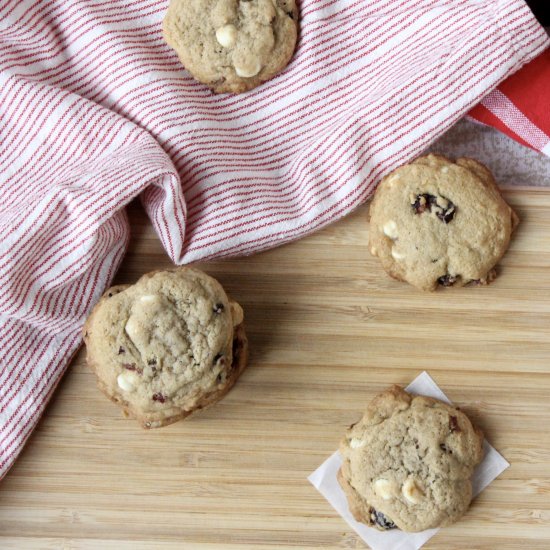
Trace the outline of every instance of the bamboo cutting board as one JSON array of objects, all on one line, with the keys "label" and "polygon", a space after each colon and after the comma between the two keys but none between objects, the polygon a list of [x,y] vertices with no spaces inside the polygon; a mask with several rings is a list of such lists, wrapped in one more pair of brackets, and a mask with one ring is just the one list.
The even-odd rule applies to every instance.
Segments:
[{"label": "bamboo cutting board", "polygon": [[[512,465],[474,501],[469,512],[458,524],[442,530],[424,547],[428,549],[550,549],[550,197],[549,190],[513,190],[505,195],[523,219],[495,283],[487,288],[453,289],[428,295],[388,278],[367,250],[366,206],[333,226],[300,241],[256,256],[203,265],[244,307],[252,351],[249,368],[223,402],[180,423],[159,430],[143,431],[100,394],[80,352],[69,368],[41,422],[12,471],[0,484],[0,549],[171,549],[364,548],[364,544],[305,479],[336,448],[346,426],[356,421],[372,396],[395,382],[405,385],[426,369],[451,399],[465,409]],[[136,203],[128,209],[134,237],[116,283],[133,283],[142,273],[171,265],[144,214]]]}]

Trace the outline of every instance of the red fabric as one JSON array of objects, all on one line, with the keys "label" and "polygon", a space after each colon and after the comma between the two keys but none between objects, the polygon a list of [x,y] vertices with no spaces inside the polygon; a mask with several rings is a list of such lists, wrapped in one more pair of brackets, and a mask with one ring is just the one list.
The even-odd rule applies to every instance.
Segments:
[{"label": "red fabric", "polygon": [[469,113],[471,117],[481,122],[494,127],[525,145],[542,152],[550,156],[550,49],[548,49],[503,82]]}]

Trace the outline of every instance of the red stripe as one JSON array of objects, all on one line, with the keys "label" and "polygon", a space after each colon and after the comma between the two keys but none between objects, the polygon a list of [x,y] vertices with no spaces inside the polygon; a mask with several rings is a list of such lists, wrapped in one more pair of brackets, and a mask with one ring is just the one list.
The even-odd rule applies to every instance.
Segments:
[{"label": "red stripe", "polygon": [[[47,61],[52,59],[63,52],[65,48],[73,46],[76,41],[80,39],[104,21],[101,17],[96,17],[95,19],[86,21],[78,26],[69,26],[67,23],[67,28],[71,35],[70,39],[63,42],[59,40],[66,31],[60,30],[51,37],[47,42],[55,44],[48,48],[41,47],[38,51],[38,55],[34,56],[31,61],[25,62],[20,62],[31,56],[30,52],[18,57],[0,57],[0,62],[5,63],[4,69],[11,69],[15,67],[26,67],[40,61]],[[129,9],[125,17],[113,18],[105,18],[106,23],[120,25],[137,19],[128,15],[133,12]],[[136,14],[146,17],[155,14],[162,14],[164,10],[156,6],[152,11],[146,12],[145,10],[150,6],[143,6],[135,10]],[[94,41],[92,36],[90,44],[93,47]],[[83,19],[79,18],[75,23]],[[7,62],[13,62],[11,66]],[[54,22],[53,26],[58,26]],[[46,24],[43,29],[47,28]],[[85,28],[87,24],[89,28]]]}]

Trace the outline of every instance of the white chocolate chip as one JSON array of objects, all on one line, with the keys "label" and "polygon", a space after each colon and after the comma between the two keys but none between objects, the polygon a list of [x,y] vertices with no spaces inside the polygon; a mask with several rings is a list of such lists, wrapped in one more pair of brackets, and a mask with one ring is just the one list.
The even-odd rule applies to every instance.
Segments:
[{"label": "white chocolate chip", "polygon": [[388,500],[393,497],[392,484],[390,481],[381,478],[375,481],[373,485],[375,493],[383,499]]},{"label": "white chocolate chip", "polygon": [[142,297],[141,295],[140,301],[144,303],[151,303],[155,301],[156,299],[157,298],[153,295],[143,295]]},{"label": "white chocolate chip", "polygon": [[365,441],[362,440],[358,438],[353,438],[352,440],[351,438],[349,445],[351,449],[355,449],[363,447],[365,445]]},{"label": "white chocolate chip", "polygon": [[441,168],[441,172],[443,173],[447,173],[449,170],[450,169],[446,166],[445,166]]},{"label": "white chocolate chip", "polygon": [[391,253],[392,257],[396,260],[401,260],[405,258],[405,255],[397,251],[395,247],[392,247]]},{"label": "white chocolate chip", "polygon": [[424,499],[425,495],[422,488],[419,483],[412,478],[408,477],[402,487],[402,492],[406,500],[413,504],[418,504]]},{"label": "white chocolate chip", "polygon": [[135,338],[138,332],[138,327],[133,317],[130,317],[128,321],[125,326],[125,330],[128,335],[131,339]]},{"label": "white chocolate chip", "polygon": [[235,64],[235,68],[236,74],[240,77],[249,78],[257,75],[261,71],[262,67],[259,59],[255,58],[250,60],[245,64]]},{"label": "white chocolate chip", "polygon": [[226,48],[230,48],[236,44],[237,38],[237,30],[235,26],[231,24],[226,24],[216,30],[216,39],[220,45]]},{"label": "white chocolate chip", "polygon": [[386,222],[383,227],[383,231],[385,235],[392,239],[397,239],[398,236],[397,231],[397,225],[394,220],[389,220],[391,221]]},{"label": "white chocolate chip", "polygon": [[121,389],[126,392],[132,392],[135,388],[130,378],[130,374],[128,373],[121,373],[117,378],[117,383],[120,389]]},{"label": "white chocolate chip", "polygon": [[395,174],[388,179],[388,183],[389,187],[392,187],[400,178],[399,174]]}]

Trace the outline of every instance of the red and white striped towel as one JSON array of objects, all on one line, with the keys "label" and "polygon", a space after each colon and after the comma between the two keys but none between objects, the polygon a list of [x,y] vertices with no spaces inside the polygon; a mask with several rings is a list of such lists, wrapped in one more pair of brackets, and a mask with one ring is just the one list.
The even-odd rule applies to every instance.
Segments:
[{"label": "red and white striped towel", "polygon": [[74,0],[5,0],[0,3],[0,381],[0,475],[4,475],[20,451],[81,339],[79,330],[88,311],[111,280],[123,256],[130,232],[123,207],[139,193],[170,258],[177,263],[252,252],[297,238],[343,216],[367,198],[382,175],[420,152],[505,78],[546,48],[549,39],[522,0],[304,0],[301,4],[301,35],[297,53],[285,73],[252,92],[238,96],[215,96],[188,76],[161,37],[161,20],[168,3],[163,0]]},{"label": "red and white striped towel", "polygon": [[525,145],[550,156],[550,48],[540,55],[502,83],[499,87],[484,98],[469,114],[474,119],[496,128]]}]

